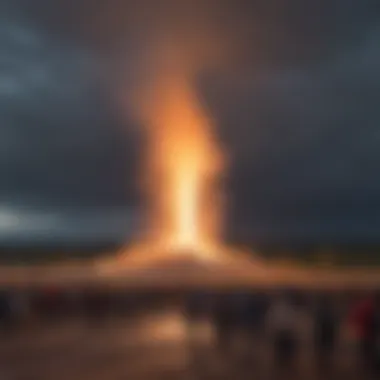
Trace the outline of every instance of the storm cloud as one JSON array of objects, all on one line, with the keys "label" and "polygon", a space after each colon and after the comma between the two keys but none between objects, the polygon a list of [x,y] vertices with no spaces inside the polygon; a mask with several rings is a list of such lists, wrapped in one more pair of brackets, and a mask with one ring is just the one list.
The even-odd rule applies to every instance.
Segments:
[{"label": "storm cloud", "polygon": [[[115,226],[115,221],[127,220],[131,201],[126,195],[133,196],[133,183],[127,174],[134,170],[130,163],[133,158],[133,140],[127,140],[122,126],[113,114],[100,80],[100,72],[94,56],[83,48],[50,36],[21,18],[8,19],[4,17],[0,22],[0,117],[1,121],[0,136],[0,237],[8,241],[10,236],[16,240],[33,239],[36,234],[50,240],[64,236],[78,240],[82,232],[84,239],[107,239],[105,231],[109,232],[114,239],[115,235],[107,226]],[[104,217],[103,226],[96,222],[98,216],[90,217],[96,209]]]},{"label": "storm cloud", "polygon": [[380,182],[377,177],[379,169],[378,148],[380,141],[380,114],[377,102],[380,92],[380,49],[378,43],[380,36],[380,28],[372,28],[357,44],[318,64],[257,72],[252,78],[234,84],[234,104],[229,107],[231,100],[225,99],[220,117],[227,139],[235,149],[235,159],[232,177],[236,177],[232,191],[238,201],[237,210],[250,206],[245,216],[248,224],[283,229],[304,230],[319,237],[343,239],[355,236],[359,239],[376,239],[380,204],[379,198]]},{"label": "storm cloud", "polygon": [[[380,94],[380,4],[375,0],[300,1],[224,1],[194,2],[190,12],[167,12],[171,1],[163,1],[157,9],[148,1],[71,2],[37,0],[32,7],[27,1],[14,2],[18,11],[0,21],[0,175],[2,180],[0,191],[0,238],[26,239],[38,236],[89,241],[98,237],[114,239],[125,236],[131,210],[138,208],[138,166],[142,146],[133,126],[133,117],[120,113],[117,95],[127,76],[143,50],[162,33],[176,34],[176,40],[192,52],[192,57],[200,52],[205,68],[199,79],[199,91],[213,117],[230,163],[227,178],[229,205],[228,226],[256,237],[345,241],[352,240],[377,240],[380,226],[380,181],[377,177],[380,167],[380,111],[378,105]],[[27,223],[15,222],[14,215],[23,215]]]}]

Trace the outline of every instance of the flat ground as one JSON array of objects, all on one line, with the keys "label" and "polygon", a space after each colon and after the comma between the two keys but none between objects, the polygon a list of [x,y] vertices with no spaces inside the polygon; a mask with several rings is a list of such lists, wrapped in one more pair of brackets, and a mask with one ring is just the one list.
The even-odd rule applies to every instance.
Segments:
[{"label": "flat ground", "polygon": [[[91,325],[82,320],[65,321],[42,327],[25,328],[11,336],[4,336],[0,341],[0,380],[93,380],[198,379],[283,379],[282,375],[277,372],[272,360],[271,340],[267,337],[258,338],[249,350],[249,356],[239,354],[243,347],[243,338],[237,334],[235,352],[224,357],[216,353],[213,343],[213,330],[211,325],[206,322],[195,325],[191,330],[179,311],[171,308],[159,311],[147,311],[138,317],[130,318],[111,317],[107,320],[96,325]],[[335,369],[331,379],[364,379],[363,374],[358,371],[353,349],[345,340],[341,339],[335,358]],[[302,347],[296,371],[290,378],[309,379],[318,378],[315,369],[309,331],[309,318],[305,315],[305,319],[299,322],[303,325]],[[320,379],[327,379],[326,375],[321,375]]]},{"label": "flat ground", "polygon": [[355,289],[369,289],[380,288],[380,270],[376,268],[353,268],[305,267],[289,264],[276,264],[257,259],[253,259],[248,255],[238,251],[229,253],[216,260],[202,260],[193,256],[162,256],[151,258],[150,256],[116,257],[107,258],[97,261],[65,262],[47,265],[31,265],[12,266],[0,265],[0,285],[4,287],[28,289],[32,287],[42,287],[51,285],[64,287],[101,286],[135,290],[139,288],[145,291],[151,289],[190,289],[201,286],[209,288],[228,287],[278,287],[287,286],[305,289],[314,289],[323,288],[327,290],[348,288]]}]

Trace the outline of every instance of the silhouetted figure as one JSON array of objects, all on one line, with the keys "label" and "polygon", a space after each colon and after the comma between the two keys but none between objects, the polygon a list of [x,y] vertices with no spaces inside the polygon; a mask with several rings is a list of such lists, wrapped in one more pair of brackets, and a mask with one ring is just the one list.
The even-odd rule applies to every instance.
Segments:
[{"label": "silhouetted figure", "polygon": [[[202,293],[196,292],[189,294],[186,298],[184,311],[185,317],[187,321],[188,332],[188,336],[191,347],[193,351],[197,351],[199,342],[199,325],[202,320],[204,316],[205,308],[205,297]],[[197,352],[193,353],[197,355]]]},{"label": "silhouetted figure", "polygon": [[196,292],[191,294],[187,297],[185,311],[186,316],[190,322],[197,322],[201,320],[204,316],[206,307],[205,303],[206,301],[206,295],[200,292]]},{"label": "silhouetted figure", "polygon": [[22,325],[27,319],[30,315],[30,299],[26,292],[15,291],[11,293],[10,305],[10,309],[12,321],[12,325],[16,327]]},{"label": "silhouetted figure", "polygon": [[87,317],[89,322],[97,324],[104,321],[108,315],[109,307],[109,299],[106,293],[101,290],[91,290],[85,293],[85,308]]},{"label": "silhouetted figure", "polygon": [[52,286],[39,290],[35,295],[35,309],[38,315],[43,318],[45,322],[51,322],[55,321],[59,317],[62,312],[63,301],[62,292],[57,287]]},{"label": "silhouetted figure", "polygon": [[368,329],[368,350],[370,370],[372,374],[375,378],[380,378],[380,294],[377,294],[374,300],[372,311],[369,318]]},{"label": "silhouetted figure", "polygon": [[122,291],[118,292],[118,293],[114,294],[112,298],[113,302],[113,307],[116,315],[120,317],[126,317],[131,315],[132,313],[132,296],[129,294]]},{"label": "silhouetted figure", "polygon": [[221,295],[218,299],[215,306],[214,315],[214,321],[216,333],[217,345],[217,350],[223,354],[228,352],[231,347],[232,340],[235,328],[235,323],[236,321],[232,299],[232,295]]},{"label": "silhouetted figure", "polygon": [[0,290],[0,326],[3,331],[9,332],[9,330],[11,323],[11,313],[10,296],[8,292],[4,290]]},{"label": "silhouetted figure", "polygon": [[233,298],[233,305],[231,305],[233,309],[232,311],[233,313],[234,323],[235,327],[241,331],[248,331],[250,324],[251,315],[250,314],[252,310],[251,299],[250,294],[245,292],[238,292],[232,296]]},{"label": "silhouetted figure", "polygon": [[231,318],[232,322],[231,333],[229,334],[234,336],[234,341],[238,342],[237,350],[234,350],[234,366],[244,373],[257,371],[257,352],[259,346],[258,341],[260,337],[260,329],[264,327],[265,306],[263,299],[260,295],[247,290],[248,291],[241,291],[233,295],[233,306]]},{"label": "silhouetted figure", "polygon": [[197,291],[186,295],[184,313],[187,321],[188,345],[190,357],[189,368],[194,376],[199,379],[206,365],[203,348],[202,329],[201,330],[202,323],[207,315],[207,305],[210,300],[207,293],[201,291]]},{"label": "silhouetted figure", "polygon": [[300,315],[296,306],[290,296],[280,296],[273,302],[268,312],[268,324],[272,334],[274,347],[274,364],[282,376],[291,376],[294,374],[296,358],[297,358],[299,346],[299,331]]},{"label": "silhouetted figure", "polygon": [[235,295],[234,311],[236,328],[243,334],[248,343],[252,344],[258,337],[259,333],[263,326],[266,310],[266,305],[263,297],[257,294],[248,292],[243,292]]},{"label": "silhouetted figure", "polygon": [[354,306],[349,317],[352,326],[356,334],[358,341],[358,348],[361,365],[363,370],[367,372],[371,370],[372,362],[372,353],[373,339],[371,329],[371,325],[373,320],[374,306],[374,298],[369,296],[365,298],[358,301]]},{"label": "silhouetted figure", "polygon": [[337,334],[338,320],[332,299],[327,296],[329,295],[324,295],[319,301],[316,308],[314,316],[314,339],[316,359],[318,367],[318,369],[323,371],[331,369],[331,366],[335,348]]},{"label": "silhouetted figure", "polygon": [[267,311],[268,311],[268,304],[266,296],[263,294],[251,294],[248,303],[248,307],[247,311],[248,315],[248,332],[252,340],[253,339],[258,339],[263,331],[264,323]]}]

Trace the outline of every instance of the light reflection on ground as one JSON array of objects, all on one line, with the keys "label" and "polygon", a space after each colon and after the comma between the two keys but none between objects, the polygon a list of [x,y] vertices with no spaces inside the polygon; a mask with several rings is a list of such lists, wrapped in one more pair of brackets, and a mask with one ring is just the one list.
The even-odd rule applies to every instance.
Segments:
[{"label": "light reflection on ground", "polygon": [[200,322],[195,324],[189,325],[185,317],[179,312],[175,310],[153,315],[140,322],[139,327],[143,341],[154,341],[162,343],[179,342],[184,342],[195,339],[199,342],[205,344],[212,342],[214,334],[213,329],[210,323],[206,321]]},{"label": "light reflection on ground", "polygon": [[168,312],[156,315],[154,315],[146,320],[143,327],[144,331],[144,335],[146,339],[161,341],[185,341],[187,336],[187,326],[185,318],[180,314],[173,311],[174,312]]}]

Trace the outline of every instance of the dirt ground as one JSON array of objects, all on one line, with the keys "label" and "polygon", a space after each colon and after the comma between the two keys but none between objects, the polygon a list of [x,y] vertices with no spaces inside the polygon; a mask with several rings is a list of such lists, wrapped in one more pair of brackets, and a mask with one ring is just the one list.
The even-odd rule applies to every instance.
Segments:
[{"label": "dirt ground", "polygon": [[[24,327],[10,335],[3,335],[0,341],[0,380],[79,380],[200,379],[284,379],[286,374],[280,373],[273,363],[271,340],[264,332],[248,343],[243,333],[236,332],[232,351],[222,355],[215,350],[213,326],[205,321],[190,326],[178,310],[172,309],[155,310],[149,310],[134,318],[121,318],[111,317],[96,324],[89,324],[80,319],[67,321],[36,327]],[[334,368],[330,374],[318,373],[314,362],[310,331],[310,318],[306,315],[300,323],[302,327],[301,348],[296,368],[288,377],[292,379],[327,379],[366,379],[356,362],[354,346],[342,335],[334,360]]]}]

